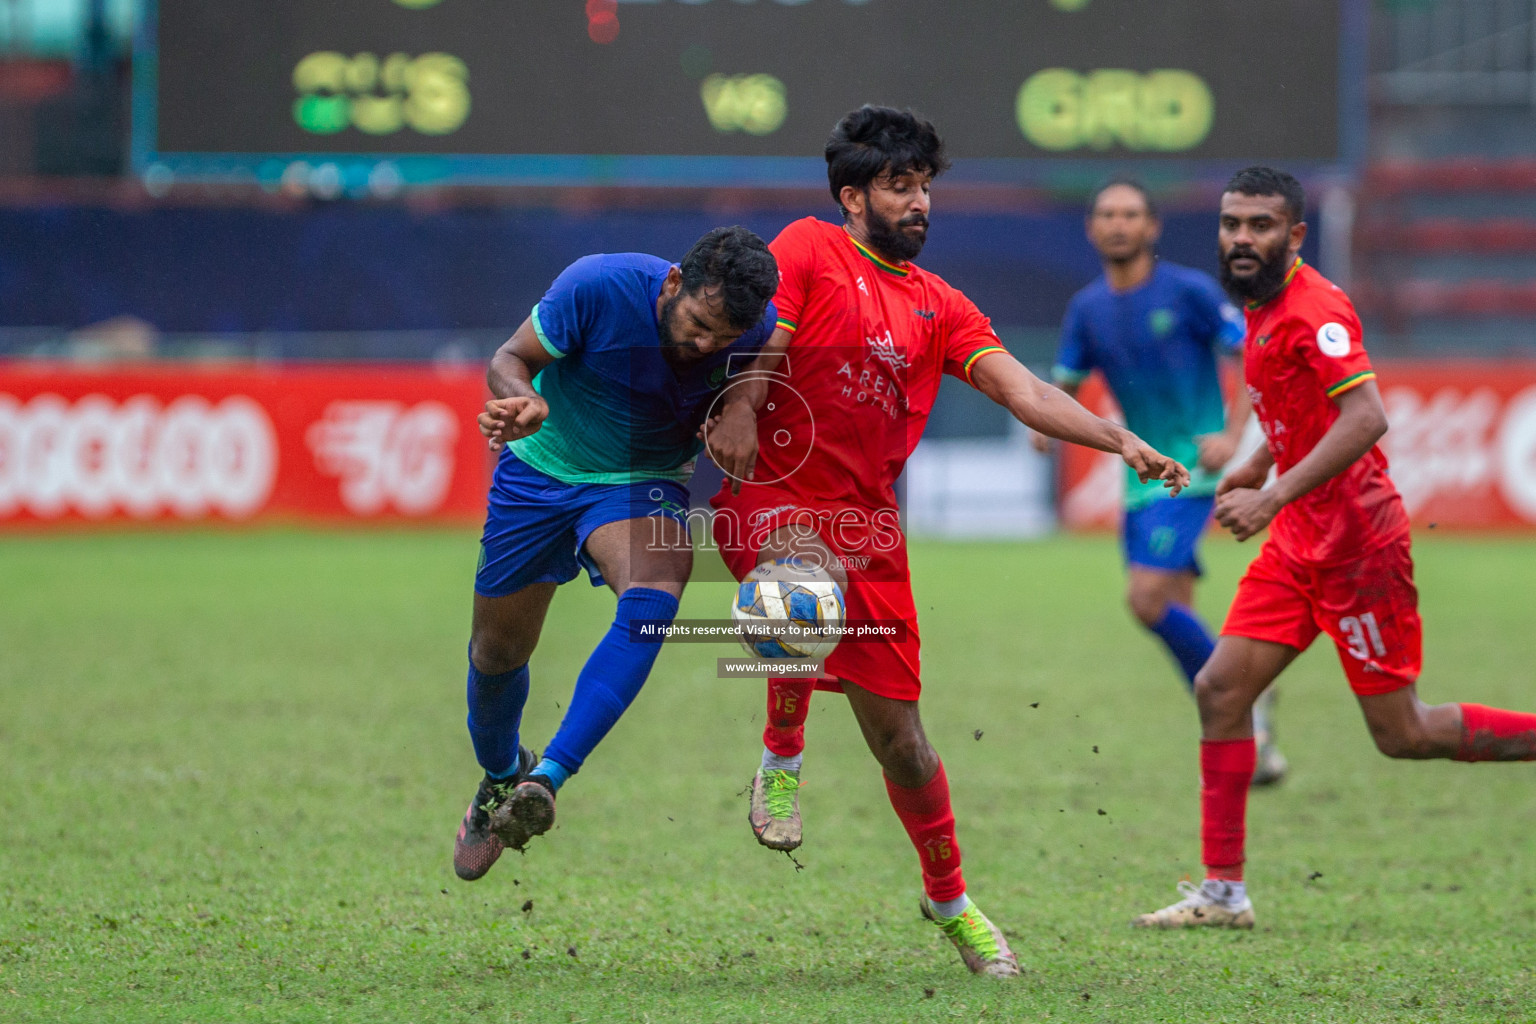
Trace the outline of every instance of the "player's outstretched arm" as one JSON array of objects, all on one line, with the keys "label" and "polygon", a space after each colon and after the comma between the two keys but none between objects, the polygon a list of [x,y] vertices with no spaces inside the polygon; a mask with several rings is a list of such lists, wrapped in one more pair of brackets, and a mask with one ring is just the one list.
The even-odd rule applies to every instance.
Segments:
[{"label": "player's outstretched arm", "polygon": [[[1037,431],[1031,430],[1030,435],[1030,441],[1036,451],[1042,454],[1050,453],[1052,439],[1046,435]],[[1073,382],[1056,382],[1055,386],[1075,400],[1081,384]]]},{"label": "player's outstretched arm", "polygon": [[731,481],[732,493],[739,493],[743,482],[752,479],[758,450],[756,413],[766,401],[771,381],[777,375],[792,337],[791,333],[780,328],[775,330],[753,363],[730,384],[722,401],[720,413],[704,424],[700,433],[710,457]]},{"label": "player's outstretched arm", "polygon": [[533,388],[532,379],[553,359],[540,342],[530,317],[514,333],[493,355],[487,374],[487,384],[494,397],[478,417],[479,429],[493,451],[499,451],[507,442],[535,433],[549,413],[547,403]]},{"label": "player's outstretched arm", "polygon": [[1387,431],[1388,421],[1375,381],[1367,382],[1335,398],[1339,416],[1313,449],[1290,470],[1278,476],[1272,484],[1260,490],[1250,483],[1235,483],[1229,487],[1224,479],[1216,504],[1216,520],[1239,540],[1245,540],[1263,530],[1284,505],[1299,498],[1340,473],[1368,452]]},{"label": "player's outstretched arm", "polygon": [[1180,463],[1156,451],[1127,429],[1092,414],[1062,390],[1039,379],[1008,353],[998,352],[980,359],[972,370],[971,381],[982,393],[1007,409],[1015,418],[1040,434],[1120,455],[1142,481],[1160,479],[1175,495],[1189,483],[1189,472]]}]

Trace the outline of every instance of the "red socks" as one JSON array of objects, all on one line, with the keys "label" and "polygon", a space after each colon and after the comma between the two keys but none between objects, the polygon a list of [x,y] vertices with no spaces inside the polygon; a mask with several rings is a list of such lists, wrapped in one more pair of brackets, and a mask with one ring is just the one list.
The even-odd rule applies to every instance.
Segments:
[{"label": "red socks", "polygon": [[966,892],[961,869],[961,852],[956,837],[946,773],[941,762],[937,771],[927,784],[915,789],[902,788],[886,777],[885,782],[890,801],[919,855],[925,892],[932,901],[941,902],[957,899]]},{"label": "red socks", "polygon": [[[903,788],[885,779],[889,800],[920,857],[925,892],[934,902],[945,902],[957,899],[966,892],[961,868],[961,853],[956,836],[947,778],[941,762],[937,771],[927,783],[916,789]],[[765,748],[781,757],[794,757],[804,750],[804,727],[816,681],[812,678],[769,678],[767,690],[767,723],[763,736]]]},{"label": "red socks", "polygon": [[779,757],[793,757],[802,753],[804,748],[804,725],[808,715],[810,699],[815,686],[815,678],[769,678],[767,689],[767,722],[763,736],[765,747]]},{"label": "red socks", "polygon": [[1469,762],[1490,761],[1525,761],[1536,760],[1536,715],[1473,704],[1461,704],[1462,718],[1462,741],[1454,760]]},{"label": "red socks", "polygon": [[[1209,878],[1241,880],[1244,857],[1246,801],[1257,755],[1253,739],[1202,742],[1200,747],[1202,824],[1202,857]],[[1454,759],[1461,761],[1536,761],[1536,715],[1473,704],[1462,704],[1462,741]]]},{"label": "red socks", "polygon": [[1207,877],[1241,881],[1244,855],[1246,801],[1256,762],[1256,744],[1252,738],[1238,740],[1203,740],[1200,747],[1202,828],[1202,859],[1207,868]]}]

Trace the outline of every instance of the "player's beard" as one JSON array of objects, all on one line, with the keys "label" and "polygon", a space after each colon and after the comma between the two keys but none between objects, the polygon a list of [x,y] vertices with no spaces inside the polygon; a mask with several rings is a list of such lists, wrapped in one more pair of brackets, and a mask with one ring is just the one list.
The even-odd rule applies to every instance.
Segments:
[{"label": "player's beard", "polygon": [[[1220,282],[1225,291],[1237,302],[1245,303],[1266,301],[1277,293],[1282,286],[1293,258],[1284,247],[1279,247],[1271,258],[1265,259],[1257,249],[1235,246],[1224,255],[1218,250]],[[1230,260],[1240,256],[1256,259],[1260,264],[1258,271],[1249,277],[1236,277],[1231,271]]]},{"label": "player's beard", "polygon": [[672,298],[663,302],[660,311],[658,323],[658,333],[662,355],[667,362],[674,366],[682,365],[688,361],[685,353],[686,343],[677,341],[674,327],[676,316],[676,307],[681,297],[680,293]]},{"label": "player's beard", "polygon": [[[872,207],[866,206],[866,228],[871,246],[879,253],[898,262],[910,261],[918,256],[925,244],[928,221],[923,214],[912,214],[895,223],[880,215]],[[919,224],[925,229],[921,235],[913,236],[902,229]]]}]

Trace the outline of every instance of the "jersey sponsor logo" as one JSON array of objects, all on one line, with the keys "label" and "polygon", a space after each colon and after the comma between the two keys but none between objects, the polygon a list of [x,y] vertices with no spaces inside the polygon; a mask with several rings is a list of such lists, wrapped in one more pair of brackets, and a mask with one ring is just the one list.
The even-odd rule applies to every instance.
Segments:
[{"label": "jersey sponsor logo", "polygon": [[710,373],[707,386],[712,390],[718,388],[725,380],[727,373],[728,367],[723,365],[716,368]]},{"label": "jersey sponsor logo", "polygon": [[847,378],[847,383],[841,386],[841,397],[849,399],[856,404],[869,404],[881,410],[893,419],[909,406],[894,375],[883,372],[867,360],[856,374],[850,361],[845,361],[836,376]]},{"label": "jersey sponsor logo", "polygon": [[375,515],[391,506],[405,515],[423,515],[436,510],[446,497],[455,468],[454,447],[458,434],[458,421],[451,408],[439,401],[425,401],[409,407],[397,401],[339,401],[328,404],[323,419],[312,424],[305,435],[320,472],[339,477],[342,504],[357,515]]},{"label": "jersey sponsor logo", "polygon": [[926,320],[933,320],[936,316],[936,311],[924,309],[913,309],[913,314]]},{"label": "jersey sponsor logo", "polygon": [[883,338],[878,335],[866,339],[870,349],[870,357],[884,362],[894,370],[906,369],[909,365],[904,352],[900,351],[895,344],[891,333],[887,330]]},{"label": "jersey sponsor logo", "polygon": [[1175,326],[1175,315],[1172,309],[1165,308],[1158,308],[1149,312],[1147,320],[1149,329],[1156,338],[1161,339],[1169,335]]},{"label": "jersey sponsor logo", "polygon": [[881,410],[893,419],[909,406],[894,375],[883,372],[866,361],[856,374],[851,362],[846,360],[836,375],[847,379],[847,383],[841,386],[841,397],[849,399],[855,404],[869,404]]},{"label": "jersey sponsor logo", "polygon": [[1351,348],[1351,339],[1348,329],[1338,322],[1330,322],[1321,326],[1317,332],[1317,343],[1319,350],[1324,354],[1334,358],[1341,358],[1347,355]]},{"label": "jersey sponsor logo", "polygon": [[1283,437],[1288,433],[1286,425],[1281,421],[1264,418],[1263,412],[1257,403],[1255,403],[1255,410],[1259,415],[1259,425],[1265,436],[1271,451],[1276,454],[1284,454],[1287,450],[1287,444]]}]

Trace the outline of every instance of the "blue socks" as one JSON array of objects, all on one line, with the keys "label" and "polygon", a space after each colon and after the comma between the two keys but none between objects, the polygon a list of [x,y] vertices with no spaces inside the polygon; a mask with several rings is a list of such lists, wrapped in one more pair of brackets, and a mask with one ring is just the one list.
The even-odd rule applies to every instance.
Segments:
[{"label": "blue socks", "polygon": [[[547,776],[556,788],[571,774],[575,773],[636,697],[645,682],[662,645],[662,637],[632,637],[630,623],[635,620],[671,621],[677,615],[679,600],[664,591],[637,587],[629,589],[618,599],[615,621],[579,673],[571,703],[536,772]],[[560,767],[560,777],[545,768],[552,763]]]},{"label": "blue socks", "polygon": [[557,792],[572,773],[560,763],[545,757],[540,760],[530,773],[540,775],[548,780],[553,791]]},{"label": "blue socks", "polygon": [[1170,602],[1161,620],[1150,628],[1164,643],[1179,665],[1185,676],[1189,687],[1193,688],[1195,676],[1209,658],[1214,649],[1215,641],[1203,623],[1188,607]]},{"label": "blue socks", "polygon": [[468,726],[478,762],[494,778],[507,778],[517,771],[520,719],[529,694],[529,672],[526,664],[512,671],[496,675],[481,673],[470,660],[467,682]]}]

